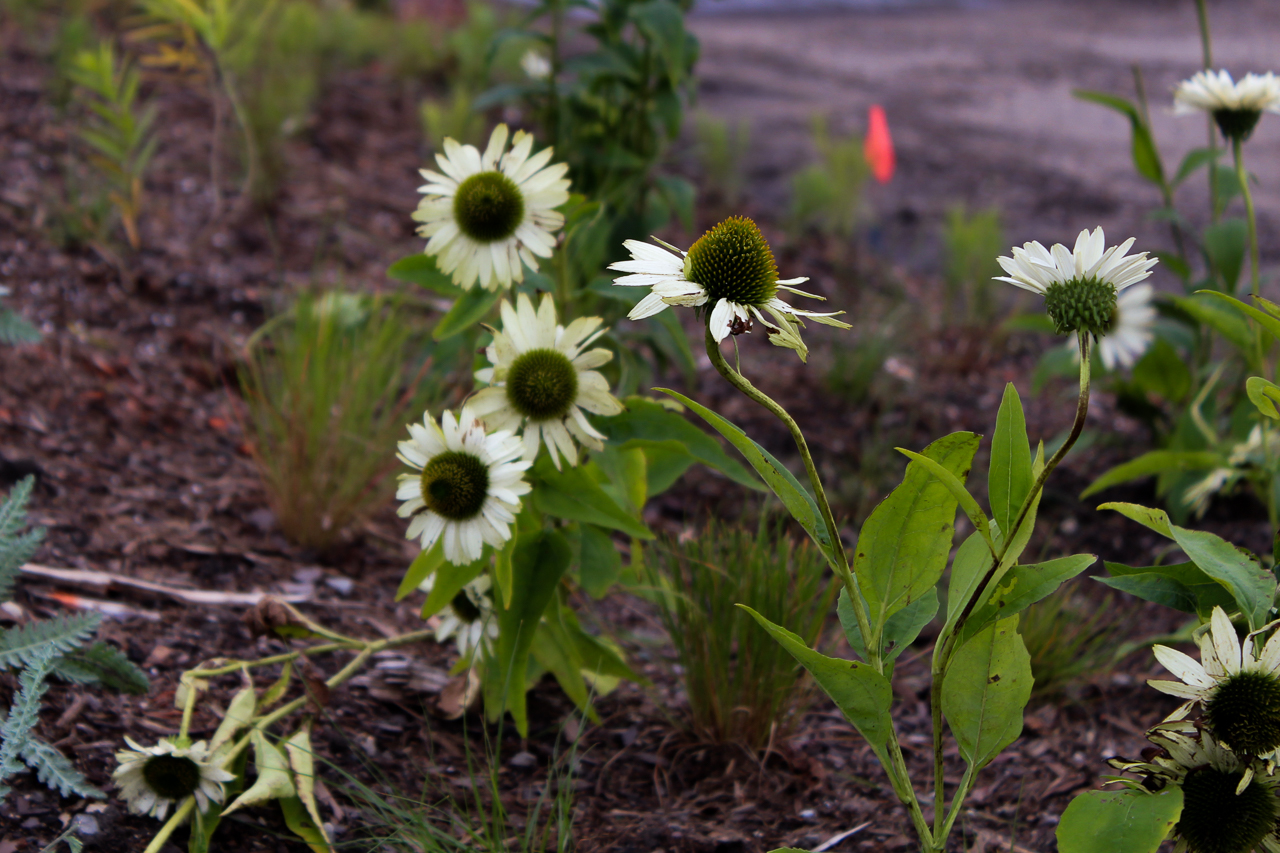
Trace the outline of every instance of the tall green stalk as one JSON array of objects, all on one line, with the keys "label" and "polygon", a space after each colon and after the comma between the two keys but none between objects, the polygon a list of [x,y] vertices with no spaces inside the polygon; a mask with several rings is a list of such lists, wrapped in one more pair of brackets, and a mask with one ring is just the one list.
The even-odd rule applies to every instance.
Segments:
[{"label": "tall green stalk", "polygon": [[[1202,49],[1202,64],[1205,71],[1211,70],[1213,62],[1210,31],[1206,0],[1196,0],[1197,15]],[[1211,222],[1216,223],[1218,218],[1218,195],[1216,159],[1213,159],[1208,170],[1210,195]],[[1214,120],[1211,115],[1206,117],[1208,146],[1210,151],[1217,151],[1217,138]]]}]

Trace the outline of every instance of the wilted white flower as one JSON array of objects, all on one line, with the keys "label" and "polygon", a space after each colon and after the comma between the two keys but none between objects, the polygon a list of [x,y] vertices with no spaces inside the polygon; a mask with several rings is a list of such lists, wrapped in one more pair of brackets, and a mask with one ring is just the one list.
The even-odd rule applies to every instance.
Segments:
[{"label": "wilted white flower", "polygon": [[456,420],[451,411],[444,411],[439,427],[427,413],[422,424],[410,423],[411,440],[399,442],[398,459],[418,471],[401,475],[397,498],[404,502],[397,511],[402,518],[412,516],[406,538],[421,537],[422,547],[429,550],[443,536],[445,560],[461,566],[479,559],[485,543],[500,548],[510,537],[510,526],[521,506],[520,496],[531,491],[522,474],[532,463],[521,459],[522,443],[509,430],[487,434],[483,424],[465,407]]},{"label": "wilted white flower", "polygon": [[1232,139],[1246,139],[1255,127],[1264,111],[1280,114],[1280,79],[1270,72],[1263,74],[1250,73],[1235,83],[1228,71],[1198,71],[1193,77],[1180,83],[1175,91],[1175,113],[1186,114],[1202,111],[1211,114],[1225,136]]},{"label": "wilted white flower", "polygon": [[210,757],[206,742],[199,741],[184,747],[177,746],[171,739],[163,739],[152,747],[143,747],[126,735],[125,740],[130,749],[117,752],[115,757],[120,766],[113,772],[113,778],[129,810],[134,814],[147,815],[163,821],[170,809],[190,796],[195,796],[197,808],[202,812],[208,809],[210,802],[222,804],[224,797],[223,783],[235,779],[234,775],[217,764]]},{"label": "wilted white flower", "polygon": [[438,266],[459,286],[469,288],[478,280],[483,288],[497,289],[523,280],[523,263],[536,270],[538,257],[550,257],[555,244],[555,232],[564,225],[564,215],[555,209],[568,200],[567,163],[548,164],[553,152],[549,147],[531,156],[534,137],[521,130],[514,135],[512,149],[506,150],[509,130],[505,124],[495,128],[483,155],[477,148],[446,138],[436,159],[443,173],[420,170],[427,183],[418,190],[425,195],[412,217],[421,223],[418,234],[429,239],[424,253],[437,257]]},{"label": "wilted white flower", "polygon": [[493,331],[494,341],[485,351],[492,366],[476,372],[476,380],[490,384],[470,400],[467,407],[493,429],[523,431],[524,459],[534,460],[543,441],[557,469],[562,455],[573,466],[578,456],[574,441],[597,450],[603,449],[604,436],[592,426],[583,413],[583,409],[598,415],[615,415],[624,410],[620,402],[610,393],[607,381],[596,369],[611,360],[613,354],[605,348],[585,349],[603,333],[601,317],[578,318],[565,327],[557,324],[555,304],[549,294],[544,295],[536,312],[528,296],[520,294],[515,309],[505,299],[501,305],[502,329]]},{"label": "wilted white flower", "polygon": [[766,328],[770,343],[795,350],[804,361],[809,351],[798,333],[805,319],[840,328],[850,328],[849,324],[831,318],[845,312],[819,313],[796,309],[776,296],[779,289],[818,300],[824,298],[793,287],[808,280],[807,276],[779,281],[774,254],[754,221],[745,217],[730,217],[709,230],[685,252],[661,241],[663,248],[633,240],[623,241],[633,260],[611,263],[610,269],[631,274],[614,279],[615,285],[651,287],[651,291],[627,315],[632,320],[655,315],[671,304],[709,310],[708,327],[717,344],[729,335],[748,332],[756,321]]},{"label": "wilted white flower", "polygon": [[[492,579],[486,574],[482,574],[463,587],[441,613],[435,636],[437,641],[442,643],[453,637],[460,657],[467,659],[478,651],[481,657],[491,654],[499,634],[499,627],[491,595]],[[429,595],[434,586],[435,576],[431,575],[418,588]]]}]

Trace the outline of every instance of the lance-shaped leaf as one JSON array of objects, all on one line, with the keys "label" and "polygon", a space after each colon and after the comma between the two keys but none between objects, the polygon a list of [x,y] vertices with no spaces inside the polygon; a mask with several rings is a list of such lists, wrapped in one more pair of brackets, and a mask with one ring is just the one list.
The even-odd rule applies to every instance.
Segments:
[{"label": "lance-shaped leaf", "polygon": [[568,520],[583,522],[620,531],[639,539],[653,539],[654,535],[643,522],[607,494],[582,466],[567,468],[559,472],[545,459],[536,469],[537,481],[534,485],[534,504],[544,513]]},{"label": "lance-shaped leaf", "polygon": [[225,744],[229,743],[238,732],[251,724],[256,711],[256,695],[252,686],[246,686],[236,693],[229,704],[222,720],[209,743],[209,752],[216,752]]},{"label": "lance-shaped leaf", "polygon": [[988,485],[989,498],[992,516],[1006,536],[1033,483],[1031,454],[1021,400],[1013,383],[1007,383],[992,440]]},{"label": "lance-shaped leaf", "polygon": [[493,291],[480,287],[474,287],[458,297],[451,308],[437,324],[432,333],[433,337],[436,341],[441,341],[472,328],[486,316],[501,296],[501,291]]},{"label": "lance-shaped leaf", "polygon": [[992,554],[996,554],[996,547],[989,530],[989,520],[975,499],[966,489],[963,480],[941,463],[922,454],[902,448],[895,448],[901,453],[919,464],[940,481],[953,496],[990,549]]},{"label": "lance-shaped leaf", "polygon": [[1017,630],[1018,616],[992,623],[962,646],[952,660],[944,679],[942,693],[943,712],[956,740],[963,758],[977,771],[984,767],[1020,735],[1023,723],[1023,711],[1030,697],[1033,682],[1029,655]]},{"label": "lance-shaped leaf", "polygon": [[[301,802],[319,834],[320,840],[324,842],[323,853],[329,851],[329,840],[324,830],[315,796],[315,764],[310,735],[312,723],[311,718],[307,718],[299,729],[284,744],[290,766],[293,772],[297,799]],[[294,830],[310,844],[315,845],[314,833],[308,830],[305,834]],[[305,822],[299,822],[299,826],[305,826]]]},{"label": "lance-shaped leaf", "polygon": [[960,634],[960,643],[965,642],[992,623],[1013,616],[1057,590],[1062,583],[1078,575],[1097,561],[1096,555],[1075,555],[1037,564],[1012,566],[991,591],[984,602],[979,605],[965,623]]},{"label": "lance-shaped leaf", "polygon": [[1147,567],[1133,567],[1108,561],[1105,565],[1112,577],[1094,578],[1106,585],[1148,600],[1186,612],[1198,614],[1207,622],[1215,606],[1229,611],[1235,607],[1235,600],[1229,589],[1191,562]]},{"label": "lance-shaped leaf", "polygon": [[[891,664],[901,653],[913,643],[923,629],[936,615],[939,605],[936,588],[929,591],[888,618],[881,635],[881,651],[886,667],[886,675],[891,676]],[[846,589],[841,589],[837,606],[838,616],[851,648],[865,661],[868,657],[858,624]]]},{"label": "lance-shaped leaf", "polygon": [[484,697],[486,712],[490,719],[497,719],[504,707],[511,712],[521,736],[527,736],[528,726],[526,711],[526,679],[530,648],[538,625],[571,559],[571,547],[561,534],[549,529],[527,535],[521,535],[512,556],[513,598],[510,607],[498,611],[499,635],[493,657],[486,662],[484,677]]},{"label": "lance-shaped leaf", "polygon": [[450,603],[459,592],[485,569],[489,562],[489,556],[487,552],[480,559],[465,565],[459,565],[448,562],[442,562],[435,571],[432,587],[422,607],[421,616],[425,619],[437,613]]},{"label": "lance-shaped leaf", "polygon": [[810,649],[797,634],[773,623],[749,607],[739,604],[807,670],[874,750],[883,765],[887,766],[887,744],[892,728],[890,713],[892,693],[889,681],[867,664],[832,658]]},{"label": "lance-shaped leaf", "polygon": [[1118,502],[1104,503],[1098,506],[1098,510],[1111,510],[1119,512],[1123,515],[1170,539],[1174,538],[1171,521],[1165,511],[1146,507],[1137,504]]},{"label": "lance-shaped leaf", "polygon": [[[686,459],[695,460],[719,471],[738,483],[752,489],[762,489],[761,484],[739,461],[729,456],[718,442],[680,414],[644,397],[632,396],[624,400],[626,411],[603,422],[602,427],[608,434],[611,442],[620,442],[623,449],[637,447],[648,450],[656,445],[672,453],[679,451]],[[675,481],[664,479],[655,484],[650,483],[649,494],[657,494]],[[625,288],[611,287],[612,291]]]},{"label": "lance-shaped leaf", "polygon": [[1266,621],[1274,600],[1277,584],[1274,573],[1262,569],[1256,560],[1233,544],[1207,531],[1188,530],[1174,525],[1172,529],[1177,544],[1198,567],[1229,590],[1248,622],[1251,630],[1258,630]]},{"label": "lance-shaped leaf", "polygon": [[[942,576],[953,539],[957,499],[946,483],[941,482],[930,469],[917,462],[908,464],[902,483],[874,509],[861,529],[853,561],[853,569],[868,607],[875,645],[889,617],[930,592]],[[978,442],[978,436],[962,431],[937,440],[926,448],[922,457],[958,481],[967,477]]]},{"label": "lance-shaped leaf", "polygon": [[242,807],[260,804],[270,800],[296,796],[296,791],[291,776],[288,759],[280,748],[268,742],[260,729],[254,729],[250,736],[254,749],[254,757],[257,779],[253,785],[222,810],[221,816],[223,817]]},{"label": "lance-shaped leaf", "polygon": [[443,542],[445,537],[440,537],[431,549],[421,551],[410,565],[395,594],[395,600],[399,601],[418,589],[422,583],[444,563]]},{"label": "lance-shaped leaf", "polygon": [[686,405],[705,420],[724,437],[742,454],[778,497],[792,515],[810,535],[830,561],[835,560],[831,539],[817,504],[792,473],[767,451],[747,436],[743,430],[723,417],[676,392],[662,388],[656,388]]},{"label": "lance-shaped leaf", "polygon": [[1130,788],[1088,791],[1072,800],[1062,817],[1056,832],[1059,853],[1155,853],[1179,819],[1183,805],[1182,788],[1170,785],[1156,793]]}]

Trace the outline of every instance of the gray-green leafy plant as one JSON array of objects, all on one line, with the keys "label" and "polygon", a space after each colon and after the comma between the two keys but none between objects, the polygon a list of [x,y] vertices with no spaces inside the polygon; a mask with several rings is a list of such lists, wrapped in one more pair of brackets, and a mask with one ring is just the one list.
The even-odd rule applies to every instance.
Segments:
[{"label": "gray-green leafy plant", "polygon": [[69,78],[80,90],[93,116],[77,134],[90,151],[89,159],[105,185],[107,197],[117,214],[130,248],[136,251],[142,246],[137,224],[144,205],[144,179],[159,140],[152,132],[155,116],[155,105],[142,102],[139,96],[140,76],[128,61],[119,58],[110,42],[103,41],[97,48],[80,51],[66,72]]},{"label": "gray-green leafy plant", "polygon": [[240,375],[254,455],[272,509],[284,534],[296,542],[317,549],[329,548],[355,519],[386,501],[392,491],[391,474],[395,467],[394,446],[407,421],[443,395],[444,374],[435,369],[434,351],[411,322],[407,305],[335,291],[316,296],[302,294],[291,307],[258,330],[247,345]]},{"label": "gray-green leafy plant", "polygon": [[993,278],[1001,273],[995,259],[1006,245],[999,211],[993,208],[970,212],[961,204],[948,210],[942,230],[944,257],[944,278],[947,286],[948,316],[958,318],[971,325],[989,327],[994,319],[996,308],[993,302]]},{"label": "gray-green leafy plant", "polygon": [[726,206],[733,207],[737,205],[742,192],[745,178],[744,160],[750,148],[750,124],[745,118],[731,124],[727,119],[714,116],[704,111],[694,115],[696,145],[695,149],[701,175]]},{"label": "gray-green leafy plant", "polygon": [[[79,684],[99,684],[133,693],[144,693],[150,688],[147,676],[116,649],[93,639],[101,618],[97,613],[81,613],[28,623],[0,631],[0,668],[19,671],[19,689],[11,706],[4,712],[0,732],[0,800],[10,791],[3,782],[28,766],[42,783],[66,796],[101,798],[106,795],[88,782],[63,754],[33,733],[50,675]],[[26,530],[26,507],[35,481],[30,476],[19,483],[0,505],[0,600],[9,602],[22,565],[32,556],[45,535],[42,529]]]},{"label": "gray-green leafy plant", "polygon": [[831,133],[826,116],[814,115],[811,124],[813,143],[820,159],[793,176],[791,204],[787,220],[792,233],[798,235],[810,229],[847,241],[853,237],[863,215],[863,189],[870,170],[866,161],[862,140],[854,135],[836,136]]},{"label": "gray-green leafy plant", "polygon": [[713,742],[741,744],[755,750],[784,737],[812,698],[811,686],[787,651],[758,629],[749,615],[735,605],[743,604],[775,623],[793,625],[807,646],[819,641],[836,589],[825,581],[826,559],[808,542],[795,543],[775,526],[762,522],[755,534],[714,523],[686,541],[671,539],[647,550],[644,576],[647,596],[656,602],[664,625],[676,651],[689,704],[691,729],[699,736]]},{"label": "gray-green leafy plant", "polygon": [[3,305],[3,297],[8,294],[8,289],[0,286],[0,343],[7,344],[31,343],[39,341],[41,338],[40,331],[19,314]]}]

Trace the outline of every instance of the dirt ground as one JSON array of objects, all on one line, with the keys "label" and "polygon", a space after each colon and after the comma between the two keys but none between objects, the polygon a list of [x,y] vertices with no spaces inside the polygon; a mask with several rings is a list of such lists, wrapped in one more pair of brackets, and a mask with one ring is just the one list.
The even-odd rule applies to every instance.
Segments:
[{"label": "dirt ground", "polygon": [[[0,349],[0,489],[33,472],[41,478],[31,518],[50,532],[37,564],[100,570],[178,586],[304,594],[306,612],[368,637],[420,627],[415,602],[392,604],[392,593],[414,551],[390,507],[360,525],[337,552],[322,556],[291,546],[277,530],[248,455],[231,396],[236,349],[287,292],[318,277],[367,288],[385,286],[385,265],[418,247],[409,218],[422,150],[413,100],[372,71],[340,75],[324,95],[311,130],[288,152],[294,175],[270,216],[211,222],[207,201],[207,103],[196,91],[159,91],[165,123],[131,289],[92,251],[63,252],[48,240],[49,194],[69,133],[44,98],[45,70],[8,27],[0,62],[0,281],[15,292],[7,303],[44,328],[41,344]],[[936,298],[938,283],[924,274],[937,219],[951,200],[1002,206],[1012,239],[1065,240],[1087,225],[1161,238],[1141,217],[1153,194],[1129,175],[1123,122],[1066,95],[1073,84],[1122,91],[1132,51],[1139,50],[1154,94],[1195,66],[1190,3],[1028,3],[892,14],[705,16],[694,21],[704,45],[702,103],[715,112],[752,115],[756,131],[747,204],[773,236],[784,173],[805,154],[807,116],[822,108],[854,129],[873,101],[886,105],[898,145],[900,176],[871,199],[881,213],[883,254],[863,253],[857,278],[829,261],[831,247],[808,241],[782,249],[780,263],[856,313],[873,290],[892,286],[921,305]],[[828,850],[908,850],[908,826],[868,748],[834,710],[819,700],[794,733],[763,756],[691,742],[678,725],[684,701],[653,611],[621,593],[590,608],[594,624],[617,637],[656,687],[625,685],[599,703],[601,723],[578,729],[574,788],[576,850],[646,853],[754,853],[785,845],[814,848],[860,826]],[[1032,435],[1053,436],[1070,420],[1072,391],[1059,385],[1032,397],[1028,380],[1043,340],[950,329],[901,355],[910,376],[864,405],[826,396],[821,373],[751,341],[766,391],[777,392],[811,433],[822,465],[832,481],[853,480],[876,465],[887,471],[866,488],[885,489],[900,470],[892,445],[916,446],[955,428],[988,432],[1004,381],[1023,388]],[[1074,793],[1097,784],[1105,756],[1137,754],[1143,730],[1173,706],[1141,683],[1158,670],[1148,655],[1138,654],[1060,694],[1032,702],[1023,739],[983,774],[954,849],[1051,851],[1057,818]],[[369,822],[343,793],[342,771],[416,796],[423,779],[462,798],[473,784],[464,743],[479,747],[477,720],[447,722],[435,713],[453,649],[426,643],[383,657],[369,674],[334,692],[315,737],[334,798],[324,808],[340,839],[366,850]],[[179,672],[210,656],[273,652],[280,645],[251,639],[236,608],[196,607],[116,592],[112,599],[138,612],[106,622],[102,633],[149,671],[154,690],[141,698],[56,685],[39,729],[99,785],[106,785],[123,734],[148,742],[177,730],[172,694]],[[1153,558],[1157,538],[1075,499],[1090,478],[1141,446],[1142,431],[1101,396],[1090,417],[1121,439],[1080,453],[1050,482],[1032,548],[1049,556],[1081,550],[1135,565]],[[60,800],[26,775],[0,810],[1,853],[35,853],[76,813],[94,816],[90,850],[140,851],[157,823],[125,814],[120,804]],[[546,783],[570,705],[549,680],[532,691],[530,739],[504,732],[500,755],[504,801],[523,815]],[[742,494],[711,473],[694,470],[647,519],[666,533],[694,527],[705,514],[741,512]],[[908,652],[895,675],[896,713],[908,759],[923,776],[929,764],[925,657]],[[1219,52],[1236,71],[1267,59],[1266,32],[1249,24],[1249,11],[1275,19],[1269,4],[1213,4]],[[707,366],[693,390],[787,460],[786,434],[768,416],[729,394]],[[220,851],[299,851],[272,810],[257,809],[220,835]],[[1264,121],[1256,142],[1265,254],[1276,255],[1278,121]],[[1205,525],[1255,549],[1267,548],[1265,520],[1248,500],[1217,507]],[[1112,605],[1137,636],[1172,631],[1180,620],[1159,608],[1116,598]],[[54,585],[31,580],[17,601],[36,616],[58,612]],[[1189,148],[1198,124],[1157,117],[1158,129]],[[1133,487],[1107,497],[1151,502],[1150,489]],[[224,704],[237,683],[216,683],[210,702]],[[193,728],[207,734],[217,720],[202,709]],[[1081,593],[1103,602],[1100,585],[1082,578]],[[867,494],[850,492],[847,512],[866,506]],[[0,675],[0,699],[7,700],[16,682]],[[947,779],[958,780],[962,765],[950,755]],[[342,665],[336,657],[317,662],[325,673]],[[833,338],[814,335],[818,356]]]}]

